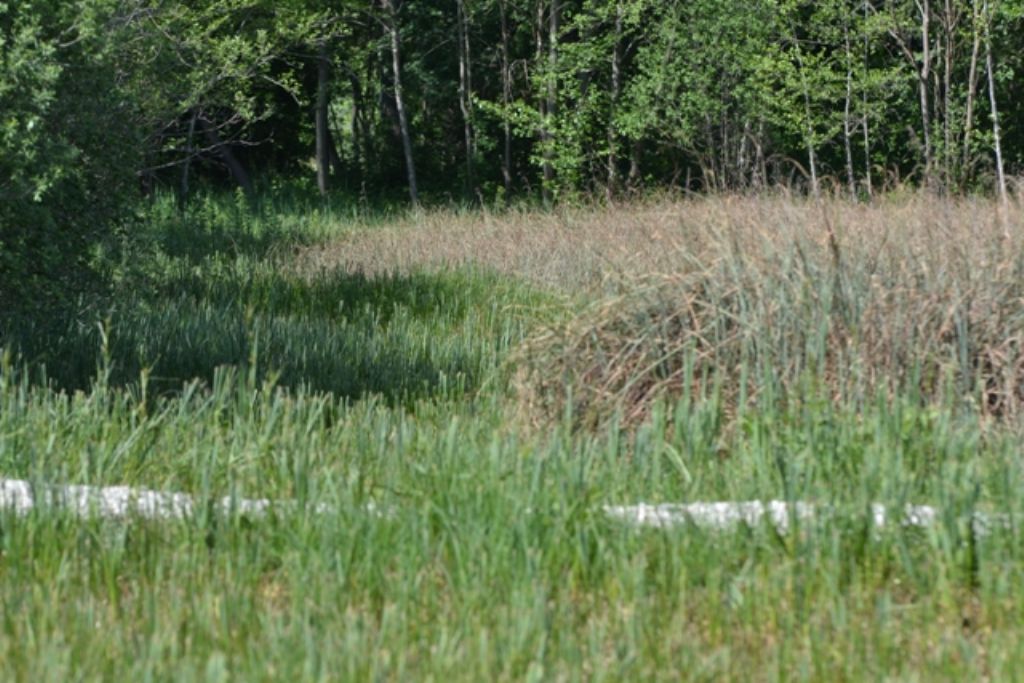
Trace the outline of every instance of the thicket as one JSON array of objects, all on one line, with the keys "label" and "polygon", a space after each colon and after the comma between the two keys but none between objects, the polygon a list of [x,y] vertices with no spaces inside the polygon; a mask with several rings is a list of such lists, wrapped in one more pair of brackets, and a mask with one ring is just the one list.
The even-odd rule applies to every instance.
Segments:
[{"label": "thicket", "polygon": [[200,183],[234,185],[251,201],[258,201],[259,187],[293,183],[345,203],[407,196],[410,202],[507,202],[518,196],[552,202],[670,187],[696,191],[748,190],[783,184],[815,194],[830,189],[862,197],[909,182],[938,193],[991,192],[1005,196],[1024,163],[1024,93],[1019,75],[1024,57],[1024,5],[1018,0],[825,0],[760,0],[756,2],[619,0],[348,0],[329,3],[218,0],[178,3],[161,0],[24,0],[0,3],[0,287],[6,309],[41,291],[62,295],[79,290],[83,275],[124,232],[140,198],[162,190],[175,192],[184,205]]}]

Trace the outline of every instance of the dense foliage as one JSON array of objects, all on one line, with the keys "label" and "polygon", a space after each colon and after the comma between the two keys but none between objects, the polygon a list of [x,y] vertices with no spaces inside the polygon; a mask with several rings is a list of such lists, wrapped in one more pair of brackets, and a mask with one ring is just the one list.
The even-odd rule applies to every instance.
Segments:
[{"label": "dense foliage", "polygon": [[697,191],[740,190],[783,184],[815,193],[828,186],[862,196],[911,181],[938,192],[1005,191],[1024,164],[1024,92],[1019,75],[1024,57],[1024,4],[1019,0],[759,0],[747,4],[712,0],[338,0],[331,2],[248,0],[73,0],[0,1],[0,264],[5,298],[71,278],[125,217],[130,200],[164,186],[186,202],[197,181],[234,184],[252,198],[259,179],[296,179],[351,199],[409,195],[410,201],[505,201],[514,196],[535,196],[547,202],[583,195],[608,195],[668,186]]},{"label": "dense foliage", "polygon": [[134,174],[140,163],[142,143],[130,123],[136,105],[118,77],[123,67],[116,46],[123,34],[116,20],[115,2],[88,0],[68,2],[57,0],[30,0],[16,3],[0,3],[0,302],[6,308],[25,303],[29,295],[47,294],[49,298],[60,298],[81,287],[91,249],[125,222],[124,206],[135,195]]}]

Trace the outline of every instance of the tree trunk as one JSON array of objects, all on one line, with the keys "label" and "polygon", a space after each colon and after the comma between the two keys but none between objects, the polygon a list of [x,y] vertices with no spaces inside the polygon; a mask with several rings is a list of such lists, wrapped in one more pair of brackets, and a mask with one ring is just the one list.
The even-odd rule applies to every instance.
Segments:
[{"label": "tree trunk", "polygon": [[930,76],[931,55],[930,48],[930,5],[929,0],[923,0],[919,6],[921,17],[922,60],[919,72],[919,96],[921,110],[925,165],[925,183],[929,188],[933,188],[933,161],[931,135],[931,119],[928,92],[928,87]]},{"label": "tree trunk", "polygon": [[[540,126],[538,131],[540,143],[543,153],[543,179],[541,188],[542,200],[545,206],[550,206],[552,201],[551,189],[549,179],[552,175],[548,149],[551,137],[549,132],[550,114],[548,107],[548,97],[537,94],[537,106],[540,117]],[[535,41],[535,54],[534,63],[537,69],[541,69],[544,58],[544,43],[545,23],[544,16],[545,0],[537,0],[536,9],[536,19],[534,35]]]},{"label": "tree trunk", "polygon": [[764,128],[764,124],[763,119],[758,121],[757,131],[754,135],[753,141],[754,149],[754,158],[752,162],[751,183],[753,187],[758,190],[763,189],[767,184],[767,174],[766,161],[763,148]]},{"label": "tree trunk", "polygon": [[[931,137],[931,114],[929,102],[929,82],[931,73],[930,24],[931,13],[929,0],[914,0],[920,14],[921,58],[918,59],[915,46],[908,44],[894,14],[887,30],[896,43],[910,66],[914,69],[917,79],[923,142],[922,149],[925,164],[924,183],[929,189],[933,188],[933,159]],[[869,11],[865,2],[865,15]]]},{"label": "tree trunk", "polygon": [[[543,193],[545,205],[550,206],[552,202],[552,189],[555,177],[553,164],[554,154],[553,146],[554,140],[551,131],[551,125],[557,113],[557,77],[556,73],[558,58],[559,0],[550,0],[550,10],[548,20],[548,70],[545,103],[545,122],[543,132],[544,145],[543,154]],[[542,20],[543,3],[540,3],[540,10],[538,14],[538,19]],[[540,28],[541,36],[544,28]]]},{"label": "tree trunk", "polygon": [[[724,192],[732,189],[732,180],[730,176],[730,171],[731,167],[730,160],[730,143],[728,114],[723,112],[720,117],[718,123],[718,143],[717,148],[720,152],[717,163],[717,167],[720,171],[719,175],[720,181],[720,190]],[[711,143],[710,148],[715,150],[715,146]]]},{"label": "tree trunk", "polygon": [[255,196],[251,180],[247,171],[231,150],[230,145],[222,140],[215,126],[207,119],[200,115],[198,122],[203,131],[209,146],[217,151],[233,179],[251,201]]},{"label": "tree trunk", "polygon": [[805,135],[805,143],[808,155],[809,170],[810,174],[812,196],[816,199],[820,199],[820,189],[817,170],[817,163],[814,139],[814,131],[809,86],[806,79],[805,65],[802,56],[801,48],[797,42],[795,52],[798,68],[800,72],[801,86],[804,103],[806,124]]},{"label": "tree trunk", "polygon": [[[558,39],[560,12],[559,0],[551,0],[551,5],[549,19],[549,33],[548,54],[549,68],[551,72],[547,85],[547,108],[549,117],[553,119],[557,114],[557,77],[558,55]],[[546,172],[550,175],[550,180],[554,180],[554,173],[552,165],[549,160]],[[549,150],[549,159],[553,156],[553,150]]]},{"label": "tree trunk", "polygon": [[750,173],[748,173],[749,163],[748,147],[750,142],[751,133],[750,120],[745,118],[738,151],[736,166],[736,178],[738,186],[745,189],[750,187]]},{"label": "tree trunk", "polygon": [[459,102],[463,120],[466,173],[465,190],[467,197],[471,197],[474,189],[474,153],[472,118],[471,63],[470,48],[468,34],[468,19],[464,0],[456,0],[457,10],[457,28],[459,75]]},{"label": "tree trunk", "polygon": [[820,198],[820,189],[817,168],[817,164],[816,153],[813,134],[813,126],[811,120],[811,116],[810,97],[805,84],[804,98],[807,120],[806,143],[809,165],[812,195],[816,199]]},{"label": "tree trunk", "polygon": [[982,35],[976,0],[972,0],[972,51],[969,69],[967,97],[965,108],[965,119],[961,165],[965,172],[965,180],[969,179],[971,166],[970,151],[970,144],[973,131],[973,119],[975,100],[977,96],[977,84],[978,64]]},{"label": "tree trunk", "polygon": [[419,204],[417,183],[413,155],[411,139],[404,101],[401,79],[400,38],[395,0],[381,0],[389,16],[388,28],[392,57],[392,62],[394,94],[399,121],[400,133],[407,172],[408,186],[411,202],[417,208]]},{"label": "tree trunk", "polygon": [[[862,98],[862,121],[864,156],[865,172],[865,189],[869,198],[873,197],[869,115],[868,88],[864,87]],[[866,86],[870,60],[870,42],[869,33],[867,29],[870,6],[869,0],[864,0],[864,25],[863,58],[864,82]]]},{"label": "tree trunk", "polygon": [[846,86],[844,102],[843,129],[843,138],[845,157],[848,188],[851,197],[856,197],[856,183],[853,160],[852,145],[853,126],[851,122],[853,93],[853,66],[852,51],[848,23],[844,11],[843,27],[846,67]]},{"label": "tree trunk", "polygon": [[318,47],[317,68],[317,95],[315,111],[315,150],[318,188],[321,196],[326,196],[329,188],[330,165],[331,159],[331,142],[328,124],[329,88],[329,62],[325,41],[321,40]]},{"label": "tree trunk", "polygon": [[954,151],[951,122],[952,112],[952,82],[954,65],[955,37],[955,30],[959,22],[957,14],[954,10],[951,0],[944,0],[943,33],[944,40],[943,61],[943,113],[942,118],[943,140],[943,157],[945,185],[945,192],[952,191],[954,173],[953,169]]},{"label": "tree trunk", "polygon": [[621,1],[616,3],[616,10],[614,30],[614,40],[611,64],[611,90],[610,97],[611,103],[607,133],[608,156],[607,163],[606,197],[608,201],[612,201],[617,191],[618,181],[618,168],[617,147],[618,143],[615,126],[615,118],[618,102],[621,92],[622,47],[623,17],[623,7]]},{"label": "tree trunk", "polygon": [[995,88],[995,83],[990,31],[991,16],[987,0],[983,5],[985,40],[985,51],[987,76],[996,162],[997,182],[997,189],[1001,204],[1005,208],[1008,203],[1007,189],[1001,145],[1001,136]]},{"label": "tree trunk", "polygon": [[507,0],[499,0],[501,31],[501,51],[502,93],[503,111],[502,115],[503,133],[503,138],[502,174],[506,199],[510,196],[512,189],[511,162],[511,125],[509,113],[512,91],[512,84],[509,55],[509,35],[507,11]]}]

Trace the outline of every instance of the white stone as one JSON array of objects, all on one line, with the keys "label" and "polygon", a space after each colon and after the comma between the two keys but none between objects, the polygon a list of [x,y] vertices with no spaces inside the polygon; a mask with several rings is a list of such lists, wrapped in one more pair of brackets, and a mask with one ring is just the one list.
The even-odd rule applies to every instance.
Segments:
[{"label": "white stone", "polygon": [[[0,479],[0,510],[8,510],[22,515],[37,507],[52,508],[80,517],[170,519],[181,519],[193,516],[197,510],[195,499],[188,494],[122,486],[103,487],[79,485],[58,486],[36,485],[24,480]],[[611,518],[639,527],[668,528],[689,524],[710,530],[723,531],[744,525],[755,526],[768,522],[781,531],[787,531],[794,521],[805,522],[834,514],[830,507],[807,502],[766,501],[736,501],[619,505],[605,505],[602,510]],[[214,509],[220,513],[262,517],[274,509],[293,510],[296,502],[224,497],[215,502]],[[897,517],[901,526],[926,528],[935,525],[939,518],[939,510],[927,505],[907,505]],[[993,526],[1009,526],[1010,520],[1006,515],[975,513],[972,520],[974,531],[987,534]],[[881,504],[871,504],[870,513],[874,527],[885,527],[891,520],[891,511]],[[383,517],[391,513],[370,503],[364,508],[370,514]],[[316,514],[326,514],[336,510],[331,505],[319,504],[310,509]]]}]

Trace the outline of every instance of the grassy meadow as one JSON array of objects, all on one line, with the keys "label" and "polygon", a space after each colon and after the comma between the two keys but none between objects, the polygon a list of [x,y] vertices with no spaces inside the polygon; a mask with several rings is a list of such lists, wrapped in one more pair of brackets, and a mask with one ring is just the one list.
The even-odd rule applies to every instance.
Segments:
[{"label": "grassy meadow", "polygon": [[[228,495],[297,501],[259,520],[213,510],[177,521],[78,519],[58,507],[0,514],[0,671],[5,681],[629,680],[1016,680],[1024,673],[1024,447],[1024,211],[986,201],[901,197],[861,205],[832,199],[819,203],[781,197],[652,200],[631,205],[495,212],[442,210],[376,216],[286,202],[253,209],[216,196],[194,201],[183,215],[168,201],[157,202],[125,261],[110,261],[111,296],[49,319],[8,319],[0,336],[0,475],[50,484],[128,484],[189,493],[205,501]],[[827,504],[835,513],[782,531],[767,523],[717,533],[692,526],[643,530],[604,515],[606,504],[771,499]],[[934,504],[941,518],[928,529],[872,525],[870,504]],[[1010,522],[981,534],[971,520],[976,512],[1005,514]]]}]

